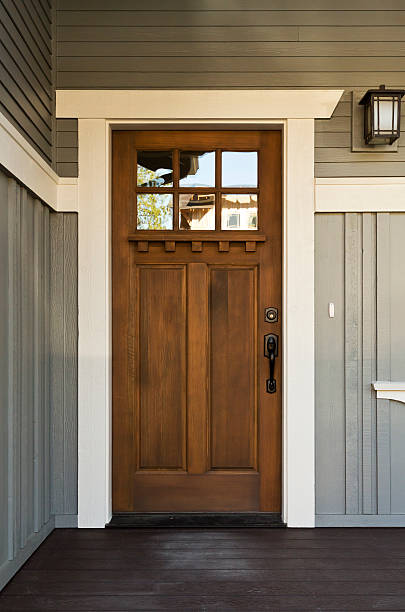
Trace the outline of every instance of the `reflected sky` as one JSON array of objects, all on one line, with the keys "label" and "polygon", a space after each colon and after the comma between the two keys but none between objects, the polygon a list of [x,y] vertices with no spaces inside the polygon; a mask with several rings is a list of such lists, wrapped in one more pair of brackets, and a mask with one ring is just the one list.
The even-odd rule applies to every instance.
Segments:
[{"label": "reflected sky", "polygon": [[[222,187],[257,187],[257,152],[235,152],[227,151],[222,153]],[[199,168],[196,174],[185,177],[180,182],[180,187],[197,187],[199,186],[204,187],[213,186],[215,183],[215,152],[209,152],[199,157]]]},{"label": "reflected sky", "polygon": [[215,186],[215,152],[208,152],[198,157],[199,168],[195,174],[191,174],[180,180],[180,187],[196,187]]},{"label": "reflected sky", "polygon": [[222,153],[222,187],[243,187],[247,186],[252,187],[257,187],[257,152],[235,152],[227,151]]}]

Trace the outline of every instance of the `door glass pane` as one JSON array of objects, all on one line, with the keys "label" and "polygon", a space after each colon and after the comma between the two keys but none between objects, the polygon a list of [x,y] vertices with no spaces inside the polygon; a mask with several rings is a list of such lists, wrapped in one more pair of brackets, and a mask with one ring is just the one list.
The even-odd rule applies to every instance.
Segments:
[{"label": "door glass pane", "polygon": [[222,187],[257,187],[258,180],[257,159],[257,152],[240,152],[224,151],[222,154]]},{"label": "door glass pane", "polygon": [[137,185],[143,187],[148,187],[152,188],[161,187],[169,187],[173,186],[173,176],[172,153],[167,151],[137,151]]},{"label": "door glass pane", "polygon": [[180,187],[204,187],[209,186],[211,187],[215,185],[215,152],[182,151],[180,154]]},{"label": "door glass pane", "polygon": [[138,194],[137,199],[137,229],[142,230],[154,230],[173,229],[173,195],[169,194]]},{"label": "door glass pane", "polygon": [[191,193],[185,194],[179,193],[179,228],[182,230],[215,230],[215,194],[195,194]]},{"label": "door glass pane", "polygon": [[257,230],[258,226],[257,215],[257,194],[222,194],[221,227],[224,230]]}]

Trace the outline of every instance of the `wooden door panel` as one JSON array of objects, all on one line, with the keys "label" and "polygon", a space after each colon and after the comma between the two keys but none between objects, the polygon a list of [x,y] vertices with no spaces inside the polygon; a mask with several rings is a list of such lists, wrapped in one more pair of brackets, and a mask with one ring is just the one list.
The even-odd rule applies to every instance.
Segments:
[{"label": "wooden door panel", "polygon": [[152,472],[138,472],[135,479],[136,495],[130,510],[134,512],[228,512],[253,512],[260,510],[259,497],[259,474],[254,472],[248,473],[230,473],[211,472],[204,474],[188,474],[183,472],[177,473],[172,471],[168,473]]},{"label": "wooden door panel", "polygon": [[[281,502],[281,320],[271,324],[264,322],[265,306],[281,307],[281,133],[240,131],[138,132],[123,131],[113,133],[113,206],[112,210],[113,242],[113,512],[280,512]],[[173,185],[163,189],[172,195],[174,218],[178,219],[180,195],[178,159],[181,151],[215,151],[216,162],[215,188],[200,188],[201,193],[215,192],[216,231],[137,229],[137,194],[163,191],[137,184],[137,151],[173,151]],[[259,183],[257,188],[233,187],[239,193],[254,191],[258,199],[259,230],[231,231],[221,230],[221,151],[259,151]],[[270,331],[279,336],[279,357],[276,365],[277,393],[270,395],[265,391],[270,365],[263,355],[263,336]]]},{"label": "wooden door panel", "polygon": [[257,305],[256,292],[256,268],[234,268],[210,268],[210,348],[211,370],[210,392],[211,406],[210,416],[211,450],[211,469],[255,469],[257,464],[256,453],[256,332],[255,334]]},{"label": "wooden door panel", "polygon": [[177,266],[169,267],[140,267],[138,271],[139,305],[139,469],[186,469],[186,438],[185,434],[186,418],[185,376],[186,324],[186,296],[185,292],[186,268]]}]

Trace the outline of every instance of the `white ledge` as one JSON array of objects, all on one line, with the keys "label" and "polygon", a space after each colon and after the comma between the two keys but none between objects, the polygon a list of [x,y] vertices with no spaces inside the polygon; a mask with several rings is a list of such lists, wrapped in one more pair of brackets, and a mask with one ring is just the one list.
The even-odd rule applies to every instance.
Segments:
[{"label": "white ledge", "polygon": [[304,90],[102,90],[56,90],[56,116],[64,118],[99,119],[152,119],[180,120],[197,118],[201,120],[216,120],[220,117],[239,121],[245,119],[295,119],[330,118],[343,93],[343,89],[335,90]]},{"label": "white ledge", "polygon": [[39,199],[58,212],[74,212],[78,211],[77,188],[78,180],[74,178],[60,178],[56,173],[10,122],[4,115],[0,112],[0,164],[36,195]]},{"label": "white ledge", "polygon": [[315,212],[321,212],[401,212],[405,211],[405,177],[341,177],[337,178],[315,178]]},{"label": "white ledge", "polygon": [[378,399],[384,399],[397,401],[405,403],[405,382],[378,381],[376,381],[371,384],[376,391]]}]

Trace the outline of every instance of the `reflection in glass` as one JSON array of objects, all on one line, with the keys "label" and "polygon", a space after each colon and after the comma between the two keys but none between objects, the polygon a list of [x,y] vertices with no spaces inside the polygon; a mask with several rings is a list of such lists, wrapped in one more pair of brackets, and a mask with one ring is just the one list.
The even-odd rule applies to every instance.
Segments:
[{"label": "reflection in glass", "polygon": [[165,151],[137,151],[137,185],[139,186],[152,188],[161,187],[168,187],[173,186],[172,153]]},{"label": "reflection in glass", "polygon": [[257,217],[257,194],[222,194],[221,227],[224,230],[257,230],[258,226]]},{"label": "reflection in glass", "polygon": [[183,230],[215,230],[215,194],[196,194],[190,193],[188,194],[179,194],[179,227]]},{"label": "reflection in glass", "polygon": [[180,151],[180,187],[198,187],[215,186],[215,152],[187,151]]},{"label": "reflection in glass", "polygon": [[138,194],[137,199],[137,230],[161,230],[173,228],[173,196],[170,194]]},{"label": "reflection in glass", "polygon": [[257,164],[257,152],[238,152],[226,151],[222,153],[222,187],[257,187],[257,179],[258,175]]}]

